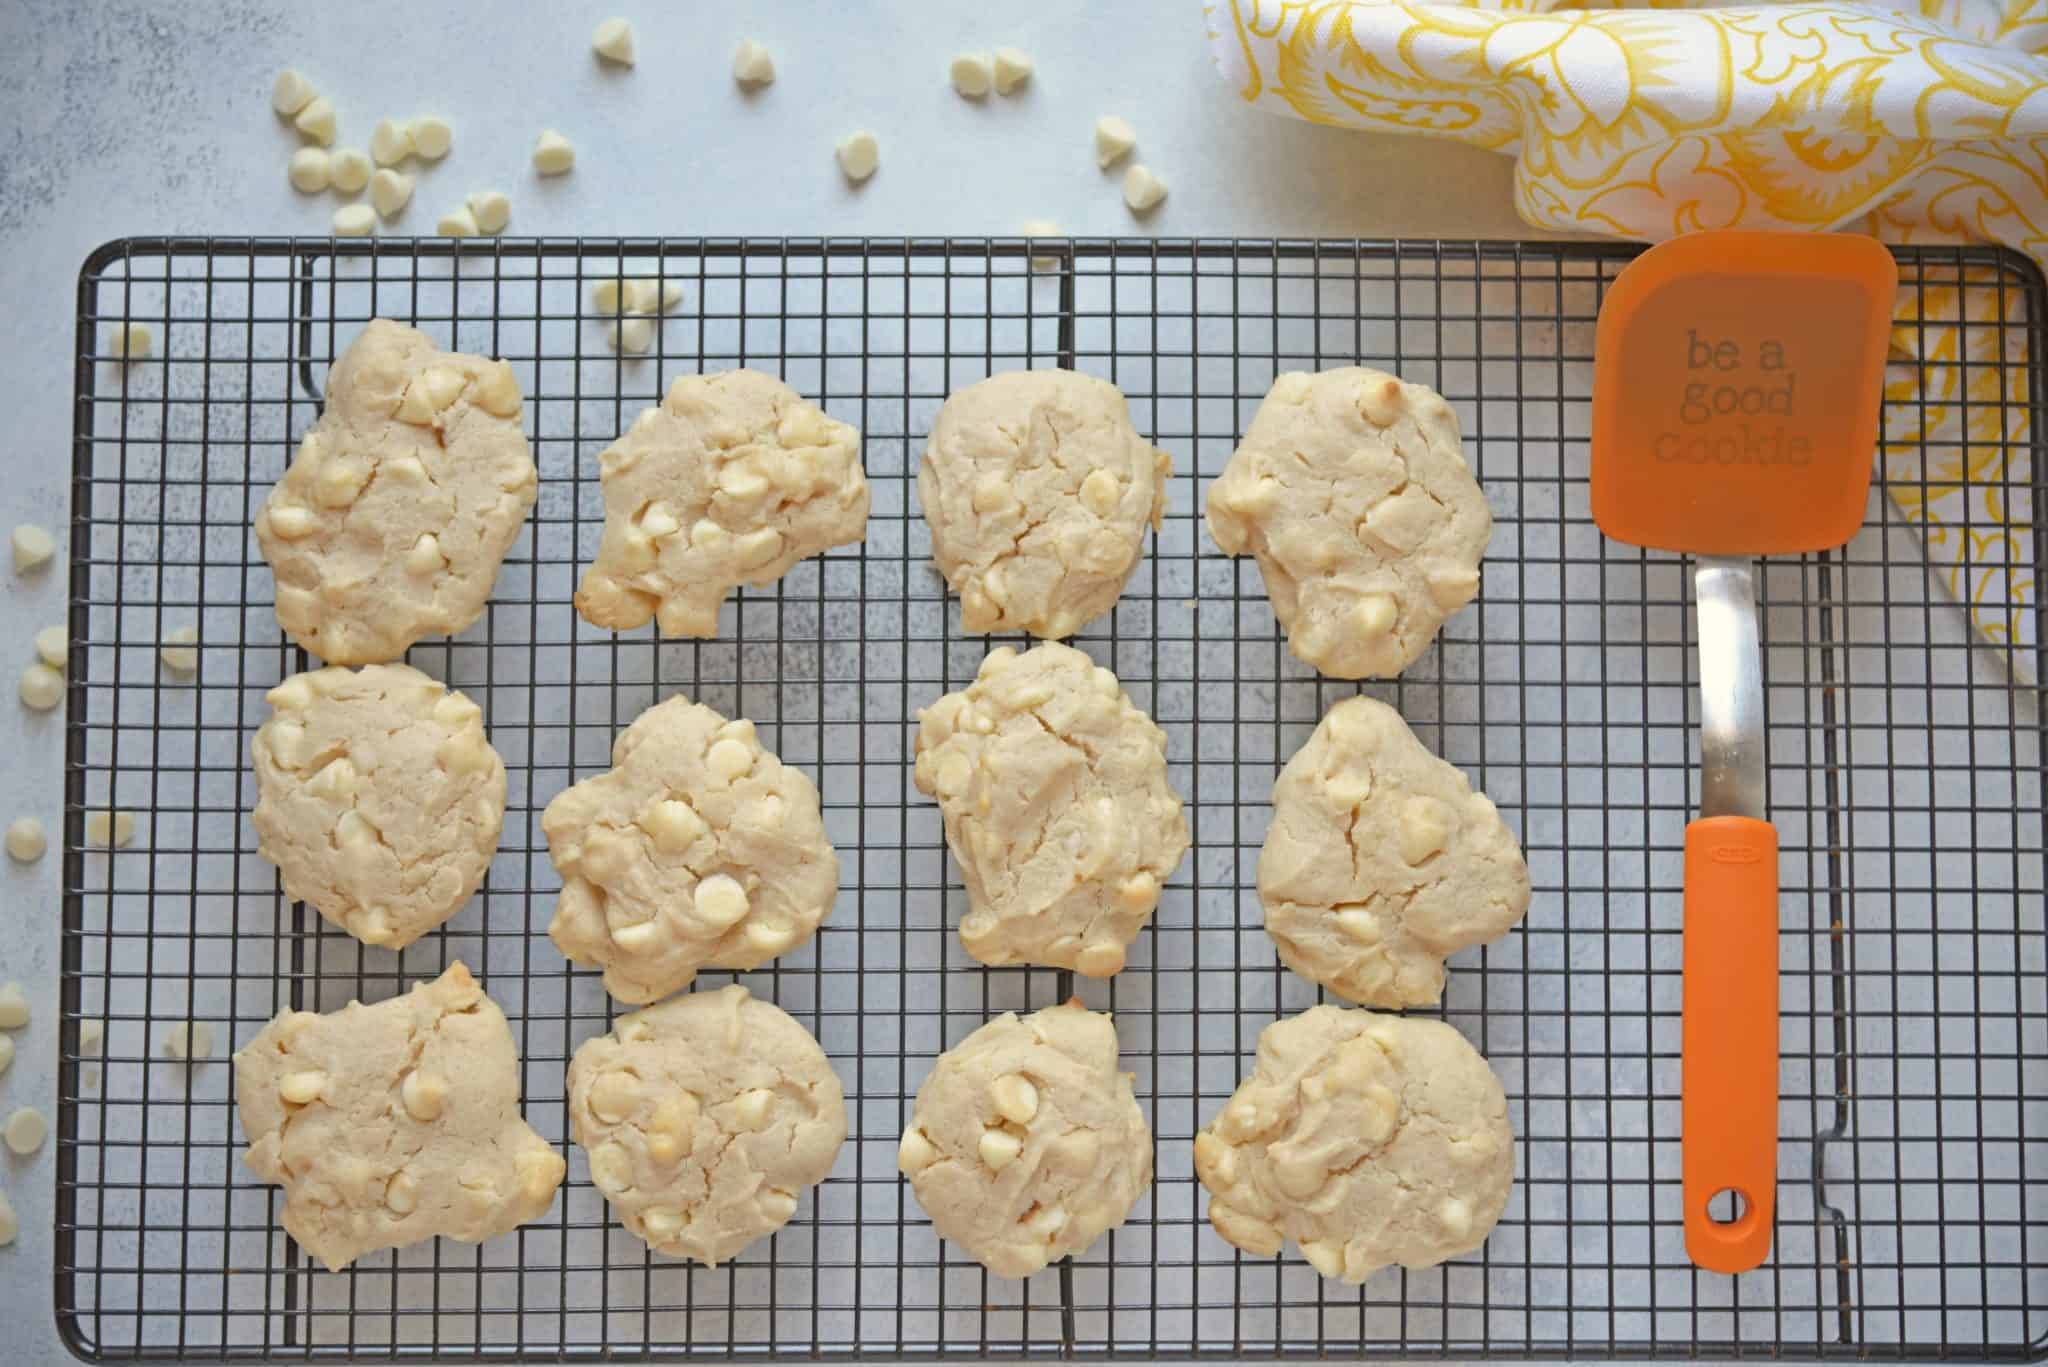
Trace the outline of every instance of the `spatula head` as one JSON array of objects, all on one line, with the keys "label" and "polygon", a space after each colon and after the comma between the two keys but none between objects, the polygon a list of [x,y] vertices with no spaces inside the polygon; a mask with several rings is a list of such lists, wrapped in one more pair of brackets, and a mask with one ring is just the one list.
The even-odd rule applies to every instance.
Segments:
[{"label": "spatula head", "polygon": [[1605,534],[1631,544],[1704,554],[1745,555],[1810,552],[1841,546],[1864,521],[1879,425],[1883,372],[1898,270],[1888,249],[1864,236],[1725,231],[1689,234],[1656,246],[1629,264],[1605,296],[1596,331],[1591,458],[1592,512]]}]

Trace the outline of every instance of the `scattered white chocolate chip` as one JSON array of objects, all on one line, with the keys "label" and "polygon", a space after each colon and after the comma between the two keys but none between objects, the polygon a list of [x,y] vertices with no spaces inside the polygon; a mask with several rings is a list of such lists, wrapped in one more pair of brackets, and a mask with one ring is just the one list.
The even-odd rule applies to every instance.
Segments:
[{"label": "scattered white chocolate chip", "polygon": [[[1049,220],[1035,219],[1024,222],[1020,230],[1022,235],[1028,238],[1056,237],[1060,235],[1060,230],[1057,224]],[[1046,270],[1057,268],[1061,258],[1051,255],[1034,255],[1031,259],[1033,269]]]},{"label": "scattered white chocolate chip", "polygon": [[129,322],[115,324],[108,336],[108,351],[114,359],[124,361],[132,361],[149,356],[153,341],[150,329],[140,322]]},{"label": "scattered white chocolate chip", "polygon": [[328,1075],[325,1071],[314,1069],[291,1072],[283,1076],[279,1083],[279,1097],[290,1104],[301,1105],[309,1104],[320,1096],[328,1082]]},{"label": "scattered white chocolate chip", "polygon": [[25,573],[46,564],[54,556],[55,542],[51,534],[42,527],[31,524],[19,524],[12,531],[13,564],[17,574]]},{"label": "scattered white chocolate chip", "polygon": [[1130,124],[1117,116],[1101,116],[1094,125],[1094,146],[1099,168],[1106,169],[1129,153],[1136,146],[1136,134]]},{"label": "scattered white chocolate chip", "polygon": [[990,60],[986,54],[969,52],[960,54],[953,58],[949,68],[949,77],[956,92],[964,98],[978,99],[988,95],[993,83],[993,73]]},{"label": "scattered white chocolate chip", "polygon": [[371,235],[376,221],[376,210],[368,203],[355,203],[339,207],[333,215],[332,228],[334,235],[341,237],[365,237]]},{"label": "scattered white chocolate chip", "polygon": [[570,140],[556,130],[549,128],[542,130],[532,155],[532,163],[537,173],[543,176],[561,175],[572,169],[574,162],[574,148]]},{"label": "scattered white chocolate chip", "polygon": [[898,1161],[899,1170],[907,1174],[912,1174],[923,1171],[939,1158],[939,1152],[920,1128],[914,1125],[905,1130],[899,1144]]},{"label": "scattered white chocolate chip", "polygon": [[165,666],[175,672],[190,674],[198,671],[199,655],[196,644],[198,638],[196,628],[190,625],[176,627],[164,637],[165,642],[160,651],[160,656]]},{"label": "scattered white chocolate chip", "polygon": [[394,1214],[402,1217],[409,1215],[417,1209],[418,1191],[417,1181],[407,1172],[401,1171],[392,1175],[385,1187],[384,1204]]},{"label": "scattered white chocolate chip", "polygon": [[19,1218],[4,1190],[0,1190],[0,1247],[10,1246],[16,1241],[19,1231]]},{"label": "scattered white chocolate chip", "polygon": [[745,86],[764,86],[774,81],[775,71],[772,56],[766,47],[756,40],[750,38],[742,41],[736,52],[733,65],[733,74],[736,81]]},{"label": "scattered white chocolate chip", "polygon": [[419,1121],[431,1121],[439,1117],[443,1109],[448,1089],[446,1081],[436,1074],[415,1068],[407,1073],[401,1085],[401,1101],[408,1115]]},{"label": "scattered white chocolate chip", "polygon": [[1023,1142],[1016,1136],[998,1129],[984,1130],[979,1141],[978,1150],[981,1159],[990,1169],[999,1171],[1020,1156]]},{"label": "scattered white chocolate chip", "polygon": [[385,119],[378,122],[372,132],[369,143],[370,155],[378,167],[395,167],[412,155],[414,150],[410,127],[405,121]]},{"label": "scattered white chocolate chip", "polygon": [[325,149],[314,147],[302,147],[294,151],[288,163],[288,181],[294,189],[307,194],[320,193],[328,188],[332,179],[332,157]]},{"label": "scattered white chocolate chip", "polygon": [[602,21],[594,30],[591,42],[594,53],[602,60],[631,67],[635,61],[634,30],[625,18],[615,17]]},{"label": "scattered white chocolate chip", "polygon": [[99,810],[88,813],[85,826],[87,843],[104,847],[125,847],[133,837],[135,829],[135,819],[132,813]]},{"label": "scattered white chocolate chip", "polygon": [[654,323],[649,318],[638,315],[630,315],[613,320],[607,327],[607,340],[612,350],[621,354],[639,355],[648,351],[652,346],[655,334]]},{"label": "scattered white chocolate chip", "polygon": [[66,667],[68,660],[68,632],[64,625],[51,625],[38,630],[33,639],[35,651],[42,662],[53,669],[61,671]]},{"label": "scattered white chocolate chip", "polygon": [[343,194],[353,194],[362,190],[369,181],[373,168],[369,156],[359,149],[345,148],[334,151],[330,158],[330,172],[332,188]]},{"label": "scattered white chocolate chip", "polygon": [[410,122],[409,129],[413,151],[420,159],[430,162],[437,161],[446,156],[452,146],[452,130],[450,125],[439,116],[418,116]]},{"label": "scattered white chocolate chip", "polygon": [[743,1129],[748,1132],[758,1131],[766,1125],[773,1099],[773,1092],[765,1088],[752,1088],[740,1093],[733,1101],[734,1117]]},{"label": "scattered white chocolate chip", "polygon": [[165,1034],[161,1046],[164,1053],[172,1059],[187,1061],[207,1059],[212,1055],[213,1037],[211,1025],[206,1022],[181,1021],[172,1024]]},{"label": "scattered white chocolate chip", "polygon": [[4,1126],[4,1138],[7,1148],[18,1156],[27,1156],[39,1150],[46,1139],[48,1127],[46,1119],[40,1111],[31,1106],[18,1109],[9,1116]]},{"label": "scattered white chocolate chip", "polygon": [[743,887],[730,875],[718,874],[699,882],[693,896],[693,905],[697,918],[713,928],[723,929],[734,924],[747,914],[749,899]]},{"label": "scattered white chocolate chip", "polygon": [[1122,191],[1127,206],[1135,213],[1144,214],[1153,209],[1167,197],[1168,187],[1150,168],[1141,163],[1130,167],[1124,177]]},{"label": "scattered white chocolate chip", "polygon": [[1023,1074],[1011,1074],[998,1078],[991,1086],[991,1093],[996,1112],[1004,1119],[1019,1125],[1028,1124],[1036,1115],[1039,1105],[1039,1093],[1037,1087]]},{"label": "scattered white chocolate chip", "polygon": [[322,146],[330,146],[333,142],[336,130],[336,113],[331,101],[324,96],[316,95],[295,117],[294,124],[299,133],[310,141]]},{"label": "scattered white chocolate chip", "polygon": [[62,675],[39,661],[25,667],[19,682],[19,694],[22,702],[32,710],[47,711],[56,707],[63,701],[64,681]]},{"label": "scattered white chocolate chip", "polygon": [[504,231],[509,223],[511,208],[509,198],[501,192],[489,190],[472,193],[466,199],[467,206],[477,225],[479,232],[485,235],[496,235]]},{"label": "scattered white chocolate chip", "polygon": [[271,100],[274,111],[281,117],[290,118],[299,114],[318,95],[315,88],[297,69],[287,68],[278,74],[273,84]]},{"label": "scattered white chocolate chip", "polygon": [[877,141],[873,133],[863,130],[849,135],[839,143],[836,149],[836,156],[843,173],[849,180],[857,184],[862,183],[874,174],[879,165],[879,150]]},{"label": "scattered white chocolate chip", "polygon": [[396,215],[411,200],[416,179],[409,174],[386,168],[375,172],[370,181],[370,200],[378,215],[387,219]]},{"label": "scattered white chocolate chip", "polygon": [[729,782],[747,773],[753,766],[753,753],[744,741],[736,737],[728,736],[714,742],[705,753],[706,765],[715,774]]},{"label": "scattered white chocolate chip", "polygon": [[[478,235],[478,224],[466,204],[444,214],[436,220],[435,230],[437,235],[452,238],[470,238]],[[273,513],[273,529],[275,529],[275,517]]]},{"label": "scattered white chocolate chip", "polygon": [[10,981],[0,985],[0,1029],[19,1029],[26,1025],[30,1018],[30,1010],[23,987],[19,982]]},{"label": "scattered white chocolate chip", "polygon": [[6,832],[5,847],[9,856],[18,862],[31,863],[41,858],[47,848],[47,835],[42,823],[35,817],[21,817],[11,823]]},{"label": "scattered white chocolate chip", "polygon": [[994,59],[994,86],[999,95],[1009,95],[1030,79],[1034,69],[1033,62],[1029,56],[1017,48],[1007,47],[995,50]]}]

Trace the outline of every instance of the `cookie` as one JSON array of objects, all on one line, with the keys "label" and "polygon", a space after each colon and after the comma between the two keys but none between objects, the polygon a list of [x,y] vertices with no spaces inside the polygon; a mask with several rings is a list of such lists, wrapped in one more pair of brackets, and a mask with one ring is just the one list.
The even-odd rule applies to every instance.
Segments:
[{"label": "cookie", "polygon": [[1117,1041],[1110,1017],[1070,1002],[1020,1018],[1011,1012],[989,1022],[940,1056],[918,1093],[912,1117],[899,1145],[899,1165],[938,1232],[1000,1277],[1024,1278],[1051,1262],[1086,1250],[1105,1231],[1119,1226],[1153,1179],[1152,1138],[1134,1095],[1131,1075],[1118,1071]]},{"label": "cookie", "polygon": [[244,1161],[260,1179],[284,1186],[283,1225],[306,1252],[336,1271],[367,1252],[405,1246],[439,1235],[475,1244],[538,1218],[548,1209],[566,1171],[563,1159],[520,1115],[520,1063],[506,1018],[459,961],[438,979],[374,1006],[354,1002],[332,1014],[284,1010],[234,1056],[237,1104],[249,1147]]},{"label": "cookie", "polygon": [[598,554],[574,596],[578,612],[595,626],[616,631],[637,628],[653,618],[661,635],[713,637],[721,603],[736,585],[767,586],[809,555],[863,539],[870,500],[855,428],[831,418],[778,379],[749,369],[676,378],[660,406],[646,410],[599,458],[606,519]]},{"label": "cookie", "polygon": [[987,655],[973,683],[920,711],[914,777],[917,787],[940,803],[948,843],[962,871],[971,906],[959,929],[964,947],[976,960],[993,965],[1028,963],[1072,969],[1091,978],[1116,974],[1190,842],[1181,800],[1168,784],[1164,732],[1133,704],[1114,675],[1074,648],[1048,641],[1021,654],[1005,646]]},{"label": "cookie", "polygon": [[1499,938],[1521,920],[1531,900],[1530,876],[1517,842],[1489,798],[1474,792],[1460,770],[1429,753],[1391,706],[1359,696],[1336,704],[1283,769],[1273,789],[1273,818],[1258,862],[1257,881],[1269,932],[1288,967],[1349,1000],[1372,1006],[1403,1007],[1436,1003],[1441,997],[1446,956]]},{"label": "cookie", "polygon": [[1121,391],[1106,381],[1067,370],[1047,369],[999,374],[951,394],[934,421],[919,473],[918,494],[930,530],[935,564],[962,601],[962,627],[971,632],[1025,632],[1046,639],[1064,638],[1113,607],[1141,553],[1145,531],[1162,525],[1171,460],[1137,434]]},{"label": "cookie", "polygon": [[375,318],[332,365],[323,414],[302,439],[297,456],[254,520],[255,535],[273,574],[278,620],[294,642],[331,665],[392,661],[423,636],[461,632],[481,615],[501,565],[536,498],[537,472],[521,426],[522,396],[509,365],[467,354],[440,352],[423,332]]},{"label": "cookie", "polygon": [[733,984],[715,992],[686,994],[622,1017],[611,1032],[579,1046],[567,1071],[572,1135],[588,1152],[592,1179],[621,1222],[659,1253],[716,1266],[787,1223],[803,1191],[828,1176],[848,1129],[842,1086],[817,1041],[791,1016]]},{"label": "cookie", "polygon": [[549,803],[541,818],[551,857],[565,881],[548,934],[566,958],[603,967],[606,990],[621,1001],[644,1005],[687,987],[702,967],[747,971],[809,940],[837,895],[838,861],[824,831],[816,789],[808,778],[763,749],[749,720],[729,721],[710,708],[678,695],[643,712],[614,742],[612,770],[564,790]]},{"label": "cookie", "polygon": [[1212,537],[1227,555],[1253,554],[1293,654],[1325,674],[1345,679],[1398,675],[1428,648],[1446,618],[1470,601],[1479,587],[1479,566],[1491,532],[1491,512],[1463,457],[1456,416],[1434,391],[1375,370],[1350,367],[1316,373],[1290,372],[1277,377],[1235,453],[1209,491],[1206,517]]},{"label": "cookie", "polygon": [[1440,1022],[1323,1005],[1269,1025],[1260,1035],[1255,1069],[1194,1142],[1195,1173],[1211,1195],[1208,1218],[1222,1239],[1251,1254],[1270,1257],[1291,1240],[1320,1274],[1355,1284],[1390,1264],[1423,1269],[1481,1245],[1501,1215],[1514,1180],[1513,1138],[1501,1084],[1483,1058],[1453,1027]]},{"label": "cookie", "polygon": [[252,740],[258,797],[252,816],[261,856],[277,866],[286,892],[366,944],[401,950],[460,910],[483,879],[499,841],[506,800],[506,767],[486,736],[478,704],[408,665],[396,664],[350,669],[331,667],[293,676],[265,694],[274,711]]}]

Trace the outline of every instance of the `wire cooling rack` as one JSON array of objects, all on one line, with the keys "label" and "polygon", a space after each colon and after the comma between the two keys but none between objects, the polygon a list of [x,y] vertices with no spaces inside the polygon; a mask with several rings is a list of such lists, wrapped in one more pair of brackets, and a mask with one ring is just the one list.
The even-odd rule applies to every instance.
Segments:
[{"label": "wire cooling rack", "polygon": [[[1594,314],[1632,248],[1602,245],[1196,242],[504,240],[470,243],[164,239],[117,242],[92,255],[79,282],[55,1308],[68,1343],[92,1358],[1266,1357],[2030,1357],[2048,1339],[2048,964],[2043,935],[2043,718],[2014,646],[1977,642],[1889,500],[1845,552],[1771,561],[1762,574],[1772,812],[1782,843],[1780,1194],[1771,1261],[1739,1279],[1695,1272],[1684,1256],[1679,1201],[1679,880],[1695,743],[1686,562],[1605,542],[1589,519],[1585,447]],[[1497,800],[1526,847],[1537,892],[1524,927],[1453,965],[1443,1012],[1487,1055],[1510,1096],[1519,1181],[1498,1229],[1473,1257],[1344,1288],[1296,1259],[1243,1258],[1206,1228],[1190,1140],[1247,1070],[1260,1029],[1318,996],[1276,962],[1252,885],[1273,777],[1327,707],[1356,687],[1317,678],[1287,655],[1253,565],[1220,557],[1200,526],[1201,497],[1277,371],[1358,362],[1439,388],[1455,405],[1496,520],[1479,599],[1399,681],[1368,686]],[[319,1271],[280,1233],[278,1195],[242,1168],[227,1055],[280,1009],[384,999],[462,957],[508,1013],[523,1056],[528,1120],[566,1146],[565,1062],[613,1013],[594,972],[569,967],[544,936],[556,887],[537,814],[561,787],[604,767],[615,731],[678,689],[759,724],[764,740],[817,779],[843,889],[816,942],[743,980],[814,1030],[845,1079],[852,1128],[835,1170],[781,1233],[716,1271],[659,1260],[609,1220],[577,1148],[562,1196],[543,1219],[478,1248],[442,1240]],[[478,698],[511,777],[507,821],[487,886],[457,917],[401,954],[363,948],[286,899],[254,848],[247,753],[266,687],[309,661],[281,638],[248,521],[316,413],[329,363],[373,314],[419,324],[442,344],[509,359],[523,380],[542,493],[481,622],[408,658]],[[990,641],[965,634],[931,564],[911,473],[947,391],[997,370],[1066,364],[1112,379],[1176,466],[1167,518],[1116,610],[1079,639],[1162,724],[1195,842],[1124,973],[1107,983],[972,963],[951,931],[963,909],[936,812],[908,783],[914,709],[969,680]],[[861,430],[874,503],[866,543],[804,562],[773,589],[739,593],[706,643],[597,633],[570,606],[602,525],[594,455],[678,374],[743,364],[775,372]],[[895,1142],[932,1057],[996,1013],[1069,995],[1111,1011],[1157,1141],[1157,1184],[1119,1232],[1023,1284],[994,1279],[937,1238],[895,1170]],[[1962,461],[1972,509],[2043,507],[2040,448],[2026,484],[2006,464],[2042,426],[2043,282],[2022,259],[1986,250],[1903,250],[1907,303],[1966,302],[1965,354],[1999,369],[1997,429]],[[685,299],[643,360],[611,355],[587,286],[622,271],[681,282]],[[139,815],[127,848],[85,848],[86,814],[111,807]],[[107,355],[109,325],[133,318],[153,329],[153,354],[122,368]],[[199,629],[197,677],[162,671],[155,647],[178,626]],[[210,1024],[213,1055],[186,1065],[161,1052],[169,1027]],[[80,1054],[84,1021],[106,1022],[104,1053]]]}]

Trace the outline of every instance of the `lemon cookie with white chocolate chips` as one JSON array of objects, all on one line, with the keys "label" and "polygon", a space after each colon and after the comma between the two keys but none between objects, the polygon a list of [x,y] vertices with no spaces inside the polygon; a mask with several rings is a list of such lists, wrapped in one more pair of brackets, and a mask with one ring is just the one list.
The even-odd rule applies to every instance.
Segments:
[{"label": "lemon cookie with white chocolate chips", "polygon": [[1378,371],[1351,367],[1311,374],[1293,371],[1277,377],[1241,443],[1207,494],[1207,525],[1226,555],[1254,554],[1276,615],[1296,656],[1327,675],[1344,678],[1396,676],[1426,650],[1448,617],[1466,604],[1479,589],[1479,565],[1491,532],[1491,512],[1465,461],[1455,414],[1436,392]]},{"label": "lemon cookie with white chocolate chips", "polygon": [[612,770],[564,790],[549,803],[541,820],[551,856],[565,883],[548,933],[566,958],[603,967],[606,990],[621,1001],[644,1005],[687,987],[702,967],[747,971],[808,941],[830,908],[837,891],[838,862],[824,831],[816,789],[807,777],[767,752],[747,719],[729,721],[708,707],[678,695],[643,712],[614,742]]},{"label": "lemon cookie with white chocolate chips", "polygon": [[410,666],[395,664],[350,670],[332,666],[291,677],[265,694],[274,711],[251,743],[259,796],[252,814],[261,856],[278,866],[285,891],[365,943],[400,950],[459,911],[486,874],[502,830],[507,770],[487,738],[478,704]]},{"label": "lemon cookie with white chocolate chips", "polygon": [[1428,752],[1392,707],[1361,696],[1335,705],[1284,768],[1273,790],[1273,818],[1258,862],[1257,883],[1270,934],[1288,967],[1348,999],[1368,1006],[1403,1007],[1436,1003],[1441,997],[1447,955],[1500,938],[1523,918],[1532,897],[1527,863],[1494,804],[1453,766]]},{"label": "lemon cookie with white chocolate chips", "polygon": [[423,636],[461,632],[481,615],[501,564],[536,499],[537,472],[521,426],[522,397],[509,364],[472,355],[440,352],[423,332],[375,318],[331,368],[324,413],[302,440],[297,456],[254,520],[257,540],[275,578],[276,615],[292,640],[330,665],[392,661]]},{"label": "lemon cookie with white chocolate chips", "polygon": [[734,586],[768,586],[805,557],[863,539],[870,495],[859,457],[859,432],[831,418],[781,381],[751,369],[677,378],[660,405],[646,410],[599,458],[607,520],[599,550],[574,597],[578,612],[593,625],[613,631],[635,629],[653,618],[661,635],[714,636],[720,606]]},{"label": "lemon cookie with white chocolate chips", "polygon": [[562,1156],[520,1117],[520,1064],[506,1018],[459,961],[436,980],[374,1006],[355,1002],[327,1015],[286,1009],[234,1056],[237,1104],[249,1147],[244,1161],[260,1179],[284,1186],[283,1224],[305,1251],[336,1271],[369,1251],[406,1246],[440,1234],[474,1244],[540,1217],[549,1207],[566,1171]]},{"label": "lemon cookie with white chocolate chips", "polygon": [[914,780],[941,805],[947,841],[963,873],[971,905],[959,929],[963,945],[978,961],[995,965],[1033,962],[1103,978],[1123,969],[1128,948],[1151,914],[1190,840],[1181,801],[1168,782],[1164,733],[1125,693],[1115,675],[1072,647],[1047,641],[1021,654],[1005,646],[987,655],[973,683],[920,711]]},{"label": "lemon cookie with white chocolate chips", "polygon": [[961,599],[962,625],[968,632],[1026,632],[1045,639],[1062,639],[1113,607],[1140,556],[1147,527],[1157,532],[1164,514],[1171,459],[1138,435],[1122,392],[1106,381],[1068,370],[1044,369],[999,374],[951,394],[934,421],[918,476],[919,499],[930,529],[934,562]]},{"label": "lemon cookie with white chocolate chips", "polygon": [[1487,1238],[1505,1206],[1514,1178],[1513,1140],[1502,1086],[1486,1062],[1453,1027],[1440,1022],[1323,1005],[1271,1024],[1260,1035],[1255,1069],[1194,1142],[1195,1173],[1210,1193],[1209,1221],[1223,1239],[1248,1253],[1269,1257],[1291,1240],[1320,1274],[1355,1284],[1391,1263],[1421,1269],[1473,1250]]},{"label": "lemon cookie with white chocolate chips", "polygon": [[939,1057],[917,1095],[912,1119],[899,1144],[899,1165],[938,1232],[999,1276],[1021,1278],[1088,1248],[1105,1231],[1117,1227],[1152,1183],[1152,1137],[1134,1095],[1132,1076],[1118,1069],[1118,1044],[1110,1017],[1072,1001],[1020,1018],[1011,1012],[987,1023]]},{"label": "lemon cookie with white chocolate chips", "polygon": [[816,1039],[788,1014],[733,984],[715,992],[687,994],[621,1017],[611,1032],[579,1046],[567,1072],[572,1134],[588,1152],[592,1179],[625,1226],[659,1253],[716,1266],[789,1221],[803,1191],[827,1177],[848,1130],[842,1086]]}]

